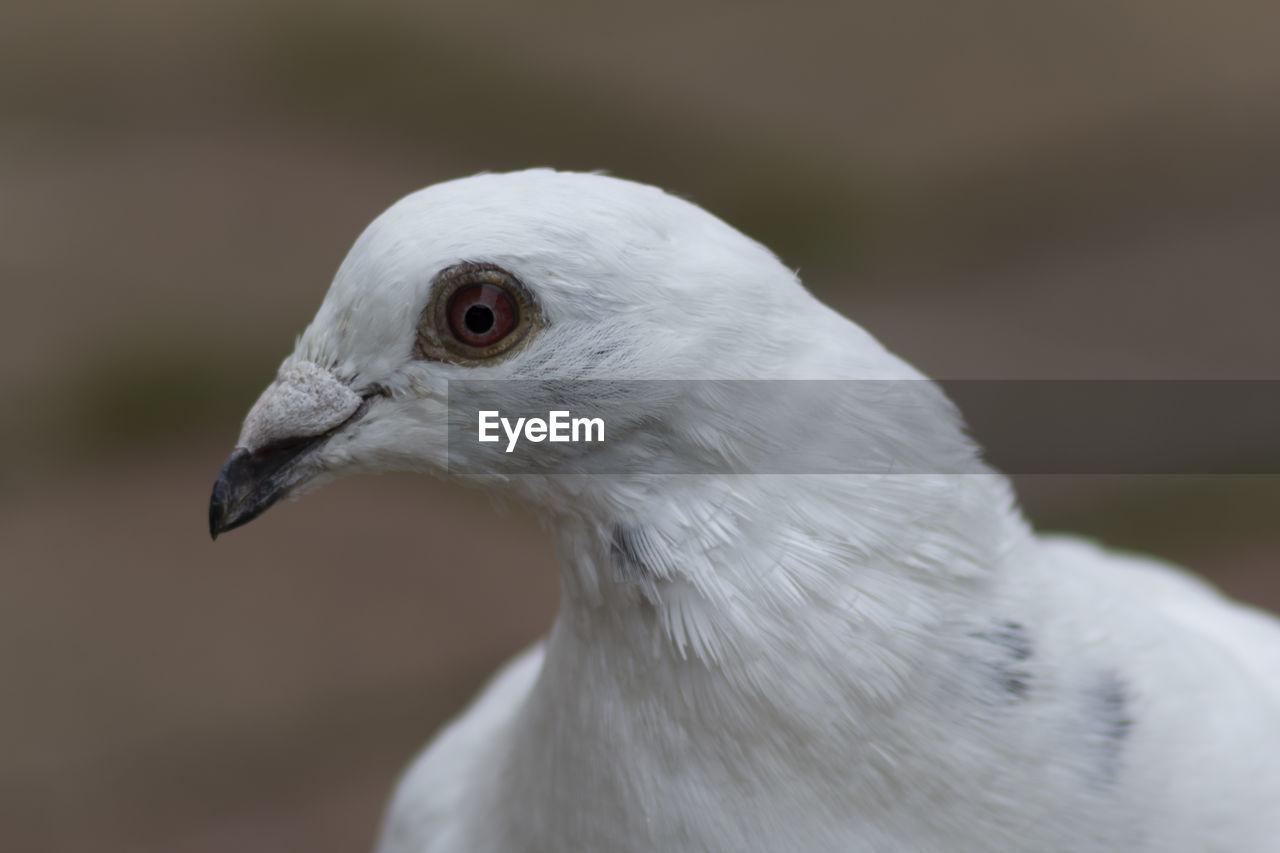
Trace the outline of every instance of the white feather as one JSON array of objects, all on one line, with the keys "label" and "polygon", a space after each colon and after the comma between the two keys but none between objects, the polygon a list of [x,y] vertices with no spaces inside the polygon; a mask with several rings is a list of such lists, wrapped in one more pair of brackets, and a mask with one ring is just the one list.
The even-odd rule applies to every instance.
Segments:
[{"label": "white feather", "polygon": [[[1280,632],[1274,619],[1232,603],[1175,569],[1073,540],[1039,538],[1024,524],[1005,479],[981,467],[949,402],[931,391],[908,406],[870,398],[840,410],[842,431],[869,460],[943,452],[983,473],[774,476],[493,477],[489,487],[542,513],[554,533],[563,573],[563,604],[545,647],[518,658],[419,758],[400,783],[379,846],[380,853],[488,853],[492,851],[1046,851],[1274,851],[1280,848]],[[395,204],[359,238],[285,370],[311,363],[359,393],[375,386],[387,392],[321,448],[323,475],[392,468],[441,473],[447,468],[446,385],[456,379],[915,379],[921,377],[857,326],[818,303],[768,251],[699,208],[658,190],[609,177],[537,171],[469,178],[428,188]],[[498,263],[535,292],[547,325],[517,354],[489,366],[414,361],[414,331],[437,271],[464,260]],[[660,416],[604,451],[635,462],[658,450],[750,464],[787,438],[736,419],[707,398],[665,402]],[[613,553],[620,524],[644,530],[634,548],[651,570],[638,578],[619,572]]]}]

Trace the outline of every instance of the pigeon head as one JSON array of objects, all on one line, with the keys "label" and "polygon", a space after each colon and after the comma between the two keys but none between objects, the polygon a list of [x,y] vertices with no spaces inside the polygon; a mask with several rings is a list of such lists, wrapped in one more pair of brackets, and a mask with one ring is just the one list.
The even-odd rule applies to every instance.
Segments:
[{"label": "pigeon head", "polygon": [[[836,366],[860,376],[914,375],[863,332],[816,301],[768,250],[695,205],[652,187],[600,175],[535,170],[509,174],[487,174],[435,185],[400,200],[375,220],[355,242],[314,319],[248,415],[237,444],[215,483],[209,523],[213,535],[252,520],[276,501],[348,472],[395,470],[445,472],[449,463],[449,384],[465,380],[547,381],[831,377]],[[646,441],[660,440],[664,422],[649,401]],[[641,445],[610,439],[615,454]],[[823,343],[839,340],[838,352]]]}]

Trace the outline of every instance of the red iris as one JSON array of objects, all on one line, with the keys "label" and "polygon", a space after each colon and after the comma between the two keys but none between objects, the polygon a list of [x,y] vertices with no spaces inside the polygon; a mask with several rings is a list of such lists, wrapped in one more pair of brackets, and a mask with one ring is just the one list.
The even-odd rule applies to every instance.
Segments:
[{"label": "red iris", "polygon": [[447,318],[450,331],[458,341],[473,347],[487,347],[500,341],[514,330],[518,322],[518,308],[515,302],[503,288],[489,283],[477,283],[461,287],[450,297],[447,308]]}]

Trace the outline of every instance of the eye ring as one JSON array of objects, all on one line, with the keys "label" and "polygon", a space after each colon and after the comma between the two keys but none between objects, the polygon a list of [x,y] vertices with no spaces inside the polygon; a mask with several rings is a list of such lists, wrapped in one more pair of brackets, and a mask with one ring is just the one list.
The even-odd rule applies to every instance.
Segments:
[{"label": "eye ring", "polygon": [[419,320],[414,353],[416,358],[471,364],[489,361],[512,351],[533,330],[542,325],[540,313],[528,290],[513,274],[493,264],[467,262],[448,267],[436,275],[429,302]]}]

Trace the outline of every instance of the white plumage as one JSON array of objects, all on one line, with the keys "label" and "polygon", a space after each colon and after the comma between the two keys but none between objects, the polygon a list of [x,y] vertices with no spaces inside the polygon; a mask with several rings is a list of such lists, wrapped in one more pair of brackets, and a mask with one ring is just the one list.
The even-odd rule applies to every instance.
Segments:
[{"label": "white plumage", "polygon": [[[1280,624],[1167,565],[1028,530],[1003,476],[991,473],[902,475],[478,477],[487,489],[529,505],[549,522],[562,564],[562,607],[547,642],[517,658],[416,761],[400,783],[380,838],[379,853],[480,853],[518,851],[859,851],[871,853],[1132,851],[1254,853],[1280,850]],[[539,170],[450,181],[408,196],[378,218],[353,246],[312,324],[257,407],[216,487],[210,521],[215,533],[250,519],[277,498],[356,470],[448,470],[446,382],[461,379],[920,379],[860,328],[822,305],[767,250],[695,206],[653,188],[607,177]],[[712,454],[748,468],[769,443],[708,401],[676,400],[591,453],[615,454],[619,470],[655,452]],[[932,393],[923,408],[852,404],[841,412],[843,436],[872,458],[895,458],[928,448],[976,458],[949,403]],[[460,263],[522,283],[537,321],[512,349],[494,355],[440,336],[486,341],[496,314],[471,323],[437,292]]]}]

